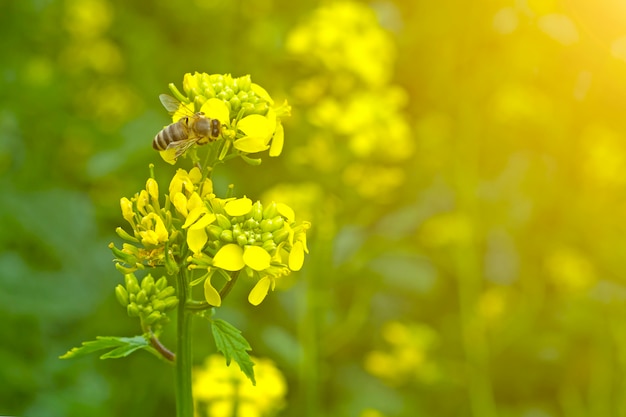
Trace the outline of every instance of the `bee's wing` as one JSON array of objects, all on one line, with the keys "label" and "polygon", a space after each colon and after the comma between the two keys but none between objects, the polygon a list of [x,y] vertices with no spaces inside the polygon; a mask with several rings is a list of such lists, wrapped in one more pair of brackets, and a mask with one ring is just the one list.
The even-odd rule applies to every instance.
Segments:
[{"label": "bee's wing", "polygon": [[176,149],[175,158],[177,158],[183,154],[197,142],[198,138],[194,137],[176,141],[175,141],[168,144],[166,150]]},{"label": "bee's wing", "polygon": [[165,94],[161,94],[159,97],[160,100],[165,109],[172,114],[180,110],[182,112],[190,115],[194,112],[190,110],[188,106],[184,104],[177,99],[169,95]]}]

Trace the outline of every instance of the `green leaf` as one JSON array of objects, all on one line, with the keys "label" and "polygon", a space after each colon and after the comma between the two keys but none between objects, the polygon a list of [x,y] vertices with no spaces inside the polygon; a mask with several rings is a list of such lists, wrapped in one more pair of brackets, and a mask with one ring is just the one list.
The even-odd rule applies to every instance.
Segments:
[{"label": "green leaf", "polygon": [[227,365],[230,365],[231,359],[235,360],[244,374],[252,381],[253,385],[256,385],[253,367],[254,365],[247,351],[251,349],[250,345],[242,335],[240,330],[223,320],[219,319],[213,319],[211,323],[212,332],[218,351],[222,352],[225,356]]},{"label": "green leaf", "polygon": [[140,349],[145,349],[159,357],[159,354],[150,345],[148,341],[142,336],[136,336],[131,338],[125,337],[119,337],[109,336],[105,337],[99,336],[93,341],[82,342],[82,346],[73,348],[59,358],[66,359],[78,357],[104,350],[110,350],[99,357],[100,359],[119,358],[125,357]]}]

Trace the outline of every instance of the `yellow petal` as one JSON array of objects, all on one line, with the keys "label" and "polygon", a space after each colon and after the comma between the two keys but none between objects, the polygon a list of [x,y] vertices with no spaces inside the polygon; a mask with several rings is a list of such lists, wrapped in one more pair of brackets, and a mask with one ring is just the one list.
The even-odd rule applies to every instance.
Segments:
[{"label": "yellow petal", "polygon": [[215,98],[211,98],[204,103],[199,111],[203,112],[207,117],[219,120],[223,124],[229,124],[230,120],[229,111],[226,105],[222,100]]},{"label": "yellow petal", "polygon": [[189,227],[189,230],[193,230],[202,229],[204,228],[215,221],[216,217],[213,213],[208,213],[198,219],[194,224]]},{"label": "yellow petal", "polygon": [[289,268],[293,271],[299,271],[303,265],[304,259],[304,248],[302,242],[298,241],[294,245],[291,250],[289,256]]},{"label": "yellow petal", "polygon": [[191,113],[191,114],[195,113],[194,110],[194,104],[192,103],[181,103],[181,104],[178,110],[176,110],[172,116],[172,121],[175,122],[179,121],[181,118],[186,117]]},{"label": "yellow petal", "polygon": [[269,152],[269,157],[275,157],[280,155],[282,151],[284,143],[284,130],[283,125],[279,123],[276,129],[274,136],[273,136]]},{"label": "yellow petal", "polygon": [[158,246],[158,237],[156,233],[152,230],[149,230],[145,231],[140,231],[139,234],[141,238],[141,241],[144,246]]},{"label": "yellow petal", "polygon": [[243,256],[244,263],[251,268],[257,271],[262,271],[270,266],[271,256],[269,253],[262,248],[258,246],[247,246],[244,251]]},{"label": "yellow petal", "polygon": [[189,172],[189,177],[193,184],[197,184],[201,181],[202,177],[202,173],[201,170],[197,167],[193,167]]},{"label": "yellow petal", "polygon": [[237,123],[237,128],[242,131],[246,135],[252,137],[259,137],[264,140],[270,138],[274,131],[274,126],[272,126],[271,120],[264,116],[258,114],[254,114],[245,117]]},{"label": "yellow petal", "polygon": [[208,239],[206,232],[204,228],[194,229],[190,228],[187,232],[187,243],[190,249],[195,254],[201,252]]},{"label": "yellow petal", "polygon": [[268,149],[270,146],[266,145],[264,138],[259,136],[246,136],[239,139],[234,142],[233,145],[236,149],[246,153],[254,153],[261,152]]},{"label": "yellow petal", "polygon": [[176,164],[176,150],[175,148],[171,148],[163,151],[160,151],[160,155],[164,161],[172,165]]},{"label": "yellow petal", "polygon": [[160,242],[166,242],[168,239],[168,235],[169,237],[168,231],[163,221],[160,217],[156,217],[155,224],[155,229],[154,229],[157,235]]},{"label": "yellow petal", "polygon": [[242,269],[245,265],[243,258],[243,249],[239,245],[235,244],[227,244],[221,248],[216,254],[213,259],[213,266],[229,271],[237,271]]},{"label": "yellow petal", "polygon": [[202,207],[197,207],[190,211],[188,216],[187,217],[185,222],[182,227],[183,229],[188,227],[194,223],[204,214],[208,213],[208,209],[204,206],[200,206]]},{"label": "yellow petal", "polygon": [[292,208],[282,203],[277,203],[276,207],[279,213],[280,214],[287,219],[287,221],[291,223],[295,220],[295,214]]},{"label": "yellow petal", "polygon": [[148,178],[147,182],[146,183],[146,189],[153,200],[157,200],[158,201],[159,196],[158,187],[158,183],[152,178]]},{"label": "yellow petal", "polygon": [[122,212],[123,218],[132,224],[134,219],[134,214],[133,207],[131,202],[128,198],[124,197],[120,200],[120,204]]},{"label": "yellow petal", "polygon": [[188,216],[187,201],[187,199],[183,193],[179,192],[173,196],[172,201],[173,204],[177,211],[181,214],[186,217]]},{"label": "yellow petal", "polygon": [[209,276],[204,283],[204,292],[205,298],[208,303],[213,306],[219,307],[221,304],[221,298],[219,293],[212,285]]},{"label": "yellow petal", "polygon": [[225,204],[224,209],[228,215],[233,216],[241,216],[246,214],[250,212],[252,208],[252,200],[246,197],[245,197],[230,201]]},{"label": "yellow petal", "polygon": [[199,195],[195,192],[189,197],[189,199],[187,203],[187,209],[190,211],[195,209],[198,207],[204,207],[204,203]]},{"label": "yellow petal", "polygon": [[257,306],[263,301],[267,294],[270,286],[271,280],[269,277],[264,277],[259,280],[255,286],[251,291],[248,297],[248,301],[253,305]]},{"label": "yellow petal", "polygon": [[274,103],[272,99],[265,89],[259,85],[255,83],[251,83],[250,88],[250,90],[254,91],[258,96],[264,99],[269,102],[270,105],[274,105],[272,104]]}]

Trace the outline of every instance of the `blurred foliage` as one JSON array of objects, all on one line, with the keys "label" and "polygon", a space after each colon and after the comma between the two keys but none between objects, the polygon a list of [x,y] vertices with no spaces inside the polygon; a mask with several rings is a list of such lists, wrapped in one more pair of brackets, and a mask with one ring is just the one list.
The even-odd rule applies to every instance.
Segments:
[{"label": "blurred foliage", "polygon": [[[252,169],[241,162],[215,172],[217,193],[234,183],[238,194],[284,201],[312,222],[311,255],[302,271],[282,283],[283,288],[257,308],[247,305],[247,289],[233,292],[220,312],[245,333],[257,357],[270,358],[285,377],[286,395],[280,416],[435,416],[516,417],[625,416],[626,358],[626,280],[623,271],[626,200],[626,134],[623,115],[626,104],[626,9],[619,1],[546,0],[486,0],[478,5],[452,0],[438,2],[391,0],[355,2],[205,0],[140,2],[113,0],[31,0],[0,2],[0,186],[0,311],[4,320],[0,329],[0,414],[27,416],[171,416],[173,412],[173,371],[143,352],[123,361],[57,360],[68,348],[97,335],[131,336],[137,333],[115,301],[113,288],[123,280],[110,261],[109,243],[122,219],[118,200],[144,185],[149,163],[155,161],[157,179],[171,177],[174,171],[151,148],[152,137],[169,121],[157,98],[187,72],[250,74],[279,102],[288,98],[294,116],[285,124],[285,155]],[[215,352],[206,323],[196,323],[196,364]]]}]

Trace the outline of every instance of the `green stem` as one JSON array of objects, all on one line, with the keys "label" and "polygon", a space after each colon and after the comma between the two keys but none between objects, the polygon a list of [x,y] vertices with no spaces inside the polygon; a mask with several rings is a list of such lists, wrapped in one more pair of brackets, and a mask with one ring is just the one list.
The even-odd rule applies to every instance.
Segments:
[{"label": "green stem", "polygon": [[187,269],[182,269],[178,275],[177,283],[179,300],[178,308],[177,327],[177,350],[175,363],[176,405],[176,417],[193,417],[192,376],[191,323],[191,319],[192,313],[186,309],[187,302],[191,297],[191,289],[187,282]]}]

